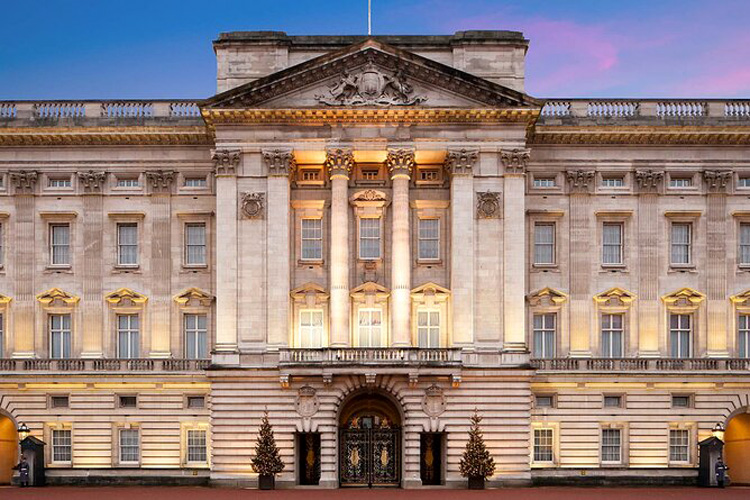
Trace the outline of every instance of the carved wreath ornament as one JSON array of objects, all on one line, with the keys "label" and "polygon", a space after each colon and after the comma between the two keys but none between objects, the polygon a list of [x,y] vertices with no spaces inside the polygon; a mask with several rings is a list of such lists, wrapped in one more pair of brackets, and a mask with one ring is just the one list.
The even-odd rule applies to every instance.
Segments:
[{"label": "carved wreath ornament", "polygon": [[307,418],[311,417],[317,413],[320,403],[315,389],[309,386],[305,386],[299,389],[298,396],[295,402],[295,409],[300,416]]},{"label": "carved wreath ornament", "polygon": [[385,74],[371,62],[355,75],[346,70],[343,72],[338,81],[331,86],[327,94],[314,96],[316,100],[323,104],[333,106],[406,106],[418,104],[427,100],[426,96],[418,95],[413,95],[414,90],[411,84],[407,82],[405,73],[398,69],[391,75]]},{"label": "carved wreath ornament", "polygon": [[477,193],[477,217],[481,219],[499,218],[501,214],[500,199],[500,193],[488,191],[486,192],[481,192]]},{"label": "carved wreath ornament", "polygon": [[240,206],[242,214],[247,218],[254,219],[262,218],[264,213],[265,197],[265,193],[242,193],[241,206]]}]

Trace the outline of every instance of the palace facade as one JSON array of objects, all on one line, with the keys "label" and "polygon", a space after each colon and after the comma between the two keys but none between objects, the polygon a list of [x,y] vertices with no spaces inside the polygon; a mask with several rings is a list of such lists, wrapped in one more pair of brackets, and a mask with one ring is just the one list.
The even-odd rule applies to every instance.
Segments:
[{"label": "palace facade", "polygon": [[697,475],[698,445],[718,422],[726,426],[726,456],[735,482],[750,482],[750,129],[750,100],[682,99],[540,99],[524,94],[524,59],[530,43],[517,31],[465,31],[449,36],[288,36],[281,32],[232,32],[216,39],[218,94],[203,101],[1,101],[0,114],[0,482],[8,481],[17,458],[15,427],[24,422],[45,445],[50,482],[119,481],[186,482],[249,486],[258,480],[249,465],[261,416],[267,410],[287,469],[276,479],[282,486],[462,486],[458,465],[474,409],[482,415],[484,436],[498,466],[491,485],[587,481],[692,482]]}]

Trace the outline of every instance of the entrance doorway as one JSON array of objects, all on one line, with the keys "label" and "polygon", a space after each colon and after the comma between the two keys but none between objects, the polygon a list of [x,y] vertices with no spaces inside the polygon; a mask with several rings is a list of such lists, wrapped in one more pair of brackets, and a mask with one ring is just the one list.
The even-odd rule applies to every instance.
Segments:
[{"label": "entrance doorway", "polygon": [[399,486],[401,478],[401,462],[402,446],[400,414],[392,402],[386,397],[376,394],[363,394],[352,399],[345,406],[340,415],[339,448],[339,477],[341,486],[358,486],[362,487]]},{"label": "entrance doorway", "polygon": [[18,437],[16,427],[11,419],[0,413],[0,485],[5,484],[10,484],[13,472],[12,468],[18,463]]},{"label": "entrance doorway", "polygon": [[420,436],[420,477],[423,485],[441,485],[443,480],[442,473],[442,462],[443,434],[439,433],[422,433]]},{"label": "entrance doorway", "polygon": [[736,415],[730,419],[727,425],[724,437],[725,444],[724,449],[724,457],[726,465],[729,467],[729,474],[732,484],[739,484],[750,485],[750,413],[745,412]]}]

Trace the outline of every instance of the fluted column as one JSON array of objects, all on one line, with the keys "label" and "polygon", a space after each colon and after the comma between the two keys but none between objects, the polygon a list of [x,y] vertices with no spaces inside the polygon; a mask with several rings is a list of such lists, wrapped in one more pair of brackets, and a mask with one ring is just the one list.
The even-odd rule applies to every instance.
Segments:
[{"label": "fluted column", "polygon": [[411,172],[415,163],[413,149],[398,149],[388,151],[386,162],[392,181],[393,198],[392,203],[393,215],[392,230],[391,273],[391,294],[392,346],[402,347],[411,345],[410,322],[411,261],[409,221],[410,217],[409,198],[409,185]]},{"label": "fluted column", "polygon": [[327,152],[325,164],[331,179],[331,243],[330,276],[330,347],[344,347],[349,345],[350,341],[349,319],[350,315],[349,281],[349,230],[348,182],[350,172],[354,162],[351,150],[335,149]]}]

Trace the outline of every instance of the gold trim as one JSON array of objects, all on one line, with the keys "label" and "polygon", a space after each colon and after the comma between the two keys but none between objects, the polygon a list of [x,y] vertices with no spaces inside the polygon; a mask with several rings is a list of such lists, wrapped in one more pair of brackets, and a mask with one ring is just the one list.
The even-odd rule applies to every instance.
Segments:
[{"label": "gold trim", "polygon": [[0,146],[45,146],[68,145],[96,145],[101,146],[124,145],[212,145],[214,141],[210,131],[203,126],[181,127],[168,127],[140,126],[134,127],[124,126],[122,127],[32,127],[0,128]]},{"label": "gold trim", "polygon": [[528,299],[529,303],[533,305],[536,303],[540,302],[543,297],[549,296],[551,302],[556,305],[560,305],[566,301],[568,297],[568,295],[560,291],[554,289],[550,287],[546,287],[530,294],[529,293]]},{"label": "gold trim", "polygon": [[748,289],[734,295],[730,296],[730,301],[735,304],[743,304],[748,301],[750,301],[750,289]]},{"label": "gold trim", "polygon": [[538,125],[529,132],[528,143],[532,145],[587,144],[644,145],[750,145],[750,127],[746,126],[595,126],[586,127],[566,126],[542,126]]},{"label": "gold trim", "polygon": [[80,298],[62,290],[59,288],[52,288],[35,296],[37,301],[48,307],[53,302],[58,299],[63,301],[66,305],[71,306],[75,305],[80,299]]},{"label": "gold trim", "polygon": [[144,304],[148,299],[147,297],[129,288],[123,287],[110,293],[105,296],[105,300],[111,305],[118,305],[122,300],[127,299],[138,305]]},{"label": "gold trim", "polygon": [[198,300],[202,306],[206,307],[210,306],[214,298],[212,295],[196,287],[190,287],[172,298],[179,306],[185,307],[192,299]]},{"label": "gold trim", "polygon": [[661,299],[668,305],[674,305],[679,299],[684,298],[697,307],[705,298],[705,295],[689,287],[685,287],[664,296]]},{"label": "gold trim", "polygon": [[636,297],[634,294],[622,288],[618,287],[614,287],[593,297],[594,301],[600,304],[603,304],[613,298],[619,299],[623,304],[628,305],[633,302]]}]

